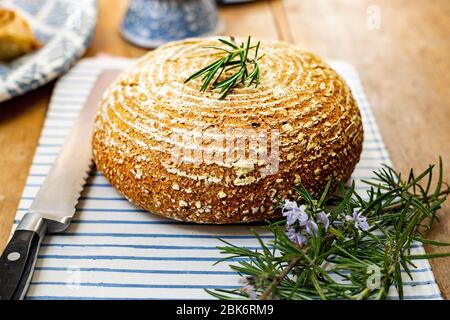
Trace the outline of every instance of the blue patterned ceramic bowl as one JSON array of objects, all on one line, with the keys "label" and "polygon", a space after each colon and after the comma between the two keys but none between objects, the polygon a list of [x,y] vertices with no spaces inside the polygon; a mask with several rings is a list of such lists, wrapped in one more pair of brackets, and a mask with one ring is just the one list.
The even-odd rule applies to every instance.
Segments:
[{"label": "blue patterned ceramic bowl", "polygon": [[217,9],[215,0],[130,0],[128,10],[122,24],[121,30],[122,34],[127,40],[136,45],[148,48],[153,48],[170,41],[180,40],[186,38],[213,35],[218,33],[222,27],[217,16]]}]

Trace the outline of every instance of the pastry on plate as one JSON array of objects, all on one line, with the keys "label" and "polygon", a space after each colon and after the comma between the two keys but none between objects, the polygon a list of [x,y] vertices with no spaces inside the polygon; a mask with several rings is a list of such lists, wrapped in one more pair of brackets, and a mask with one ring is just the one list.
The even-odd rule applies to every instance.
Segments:
[{"label": "pastry on plate", "polygon": [[15,11],[4,8],[0,8],[0,61],[9,61],[35,50],[41,46],[37,39],[35,37],[27,21]]},{"label": "pastry on plate", "polygon": [[322,190],[330,177],[342,181],[348,180],[360,157],[363,140],[363,128],[359,109],[350,89],[342,77],[315,55],[283,42],[262,41],[259,49],[262,57],[259,61],[260,75],[258,86],[237,85],[223,100],[215,89],[199,90],[204,79],[200,78],[184,83],[188,77],[222,55],[215,47],[221,44],[215,39],[202,39],[190,39],[165,45],[141,58],[133,67],[122,73],[106,92],[100,103],[93,140],[93,151],[95,163],[106,179],[134,204],[150,212],[182,221],[219,224],[256,221],[275,217],[273,207],[278,201],[292,197],[292,188],[300,183],[313,192]]}]

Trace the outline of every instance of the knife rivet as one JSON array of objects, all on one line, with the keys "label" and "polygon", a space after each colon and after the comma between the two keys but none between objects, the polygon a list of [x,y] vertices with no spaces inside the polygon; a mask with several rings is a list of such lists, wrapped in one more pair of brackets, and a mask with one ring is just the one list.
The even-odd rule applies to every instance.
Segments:
[{"label": "knife rivet", "polygon": [[19,260],[21,256],[20,253],[16,252],[12,252],[8,254],[7,259],[12,262]]}]

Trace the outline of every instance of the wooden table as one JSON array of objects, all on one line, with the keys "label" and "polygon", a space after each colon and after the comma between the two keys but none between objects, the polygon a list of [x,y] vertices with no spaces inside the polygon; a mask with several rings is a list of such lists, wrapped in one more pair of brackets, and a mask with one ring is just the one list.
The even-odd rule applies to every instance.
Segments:
[{"label": "wooden table", "polygon": [[[450,51],[450,1],[446,0],[394,0],[329,0],[325,1],[307,0],[262,0],[255,3],[221,7],[220,16],[226,26],[224,33],[245,37],[250,34],[256,37],[279,39],[293,43],[327,58],[342,59],[353,63],[359,70],[363,83],[395,167],[406,172],[411,166],[421,171],[430,163],[436,163],[440,154],[444,158],[446,180],[450,181]],[[5,246],[34,153],[47,108],[53,83],[33,92],[0,105],[0,250]],[[100,14],[95,36],[86,55],[91,56],[101,52],[123,56],[136,57],[146,52],[127,43],[118,35],[118,26],[126,6],[126,0],[99,0]],[[445,298],[450,299],[450,258],[431,261],[436,278]],[[450,200],[440,212],[442,222],[432,229],[431,238],[450,242]],[[435,248],[427,248],[427,252],[440,252]]]}]

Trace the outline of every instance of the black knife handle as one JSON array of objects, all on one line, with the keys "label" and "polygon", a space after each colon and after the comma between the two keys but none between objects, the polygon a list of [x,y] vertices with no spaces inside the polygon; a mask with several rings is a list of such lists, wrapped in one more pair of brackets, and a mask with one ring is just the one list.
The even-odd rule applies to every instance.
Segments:
[{"label": "black knife handle", "polygon": [[24,298],[27,289],[32,276],[41,240],[41,236],[36,231],[22,230],[16,230],[3,253],[0,259],[0,300],[19,300]]}]

